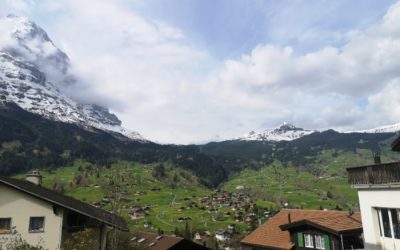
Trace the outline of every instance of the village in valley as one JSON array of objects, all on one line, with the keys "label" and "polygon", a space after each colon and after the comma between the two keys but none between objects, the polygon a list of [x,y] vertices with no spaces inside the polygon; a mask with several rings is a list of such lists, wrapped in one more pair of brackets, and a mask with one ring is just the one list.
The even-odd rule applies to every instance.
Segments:
[{"label": "village in valley", "polygon": [[[271,202],[269,207],[259,207],[246,192],[247,188],[243,185],[237,185],[234,191],[199,189],[188,182],[185,178],[196,178],[184,172],[179,172],[177,178],[175,173],[166,173],[162,178],[154,179],[149,176],[157,176],[157,167],[151,166],[143,167],[136,164],[121,163],[108,169],[96,168],[90,164],[77,162],[76,166],[64,169],[64,172],[52,173],[43,172],[46,182],[53,186],[73,194],[79,194],[80,198],[98,208],[114,211],[119,214],[124,215],[132,231],[149,231],[171,235],[182,236],[189,234],[191,239],[201,245],[205,244],[211,246],[238,246],[241,238],[253,230],[275,213],[277,207]],[[168,182],[175,179],[176,183]],[[62,181],[69,180],[69,184]],[[100,197],[96,201],[94,197]],[[172,171],[170,167],[165,168]],[[53,176],[57,176],[54,180]]]}]

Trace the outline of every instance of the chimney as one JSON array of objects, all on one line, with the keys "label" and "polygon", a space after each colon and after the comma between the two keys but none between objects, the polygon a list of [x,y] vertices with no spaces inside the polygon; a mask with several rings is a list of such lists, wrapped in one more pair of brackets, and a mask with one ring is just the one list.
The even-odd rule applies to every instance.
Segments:
[{"label": "chimney", "polygon": [[292,214],[288,213],[288,223],[291,224],[291,215]]},{"label": "chimney", "polygon": [[38,185],[40,186],[42,183],[42,177],[39,171],[35,170],[31,171],[26,174],[26,181],[33,183],[33,184]]},{"label": "chimney", "polygon": [[381,162],[380,153],[378,152],[374,152],[376,153],[373,153],[374,160],[374,164],[381,164]]}]

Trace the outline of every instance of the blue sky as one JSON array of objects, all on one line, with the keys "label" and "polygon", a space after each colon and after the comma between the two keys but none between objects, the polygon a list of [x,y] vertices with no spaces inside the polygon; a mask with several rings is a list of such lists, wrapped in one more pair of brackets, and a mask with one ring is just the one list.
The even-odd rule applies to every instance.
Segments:
[{"label": "blue sky", "polygon": [[400,122],[400,99],[394,94],[400,90],[400,2],[384,0],[323,1],[305,0],[276,1],[258,0],[146,0],[125,1],[89,0],[74,1],[70,0],[6,0],[0,2],[0,16],[13,13],[27,17],[44,28],[57,46],[67,53],[71,60],[71,70],[81,81],[71,92],[74,98],[107,106],[121,118],[125,127],[139,132],[151,140],[166,143],[197,143],[236,137],[251,131],[274,127],[285,121],[311,129],[357,130]]},{"label": "blue sky", "polygon": [[[339,46],[345,42],[345,38],[333,40],[334,33],[343,33],[353,30],[359,30],[367,27],[381,18],[387,10],[395,1],[391,0],[377,1],[373,0],[361,1],[341,1],[315,0],[307,1],[293,0],[289,1],[253,0],[205,0],[201,1],[193,0],[152,0],[148,1],[140,1],[131,7],[149,18],[162,19],[184,31],[193,42],[205,47],[218,57],[225,59],[239,56],[244,53],[248,53],[259,43],[271,43],[295,47],[301,53],[312,51],[329,44]],[[318,32],[320,36],[307,38],[300,35],[310,32]]]}]

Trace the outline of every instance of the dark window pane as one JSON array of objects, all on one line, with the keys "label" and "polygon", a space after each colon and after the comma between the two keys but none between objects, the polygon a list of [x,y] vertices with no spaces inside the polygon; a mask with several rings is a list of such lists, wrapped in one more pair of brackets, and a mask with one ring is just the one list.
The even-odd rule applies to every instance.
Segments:
[{"label": "dark window pane", "polygon": [[394,234],[396,239],[400,239],[400,232],[399,215],[398,210],[394,209],[390,209],[391,216],[392,218],[392,222]]},{"label": "dark window pane", "polygon": [[31,217],[30,220],[29,227],[29,231],[32,232],[40,232],[44,231],[44,217]]},{"label": "dark window pane", "polygon": [[389,219],[388,209],[381,209],[382,218],[382,222],[383,226],[384,236],[387,237],[391,238],[392,237],[391,232],[390,224]]},{"label": "dark window pane", "polygon": [[0,218],[0,234],[3,233],[9,233],[11,229],[11,218]]}]

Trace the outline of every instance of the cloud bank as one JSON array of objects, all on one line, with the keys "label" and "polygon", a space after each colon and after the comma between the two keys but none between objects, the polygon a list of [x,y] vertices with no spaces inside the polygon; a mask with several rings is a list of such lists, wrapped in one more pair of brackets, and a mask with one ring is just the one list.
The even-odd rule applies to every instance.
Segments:
[{"label": "cloud bank", "polygon": [[230,106],[232,110],[242,111],[244,116],[251,111],[255,117],[258,111],[259,118],[263,118],[267,124],[273,123],[278,124],[283,118],[314,128],[325,129],[323,128],[351,129],[376,126],[388,123],[400,122],[398,98],[394,91],[398,90],[400,71],[400,25],[400,2],[390,8],[380,22],[363,31],[359,31],[349,42],[340,47],[325,47],[313,52],[302,55],[297,55],[292,47],[283,47],[272,44],[262,44],[253,49],[250,54],[243,55],[240,60],[226,60],[221,70],[212,76],[204,86],[206,92],[218,101],[219,105]]}]

